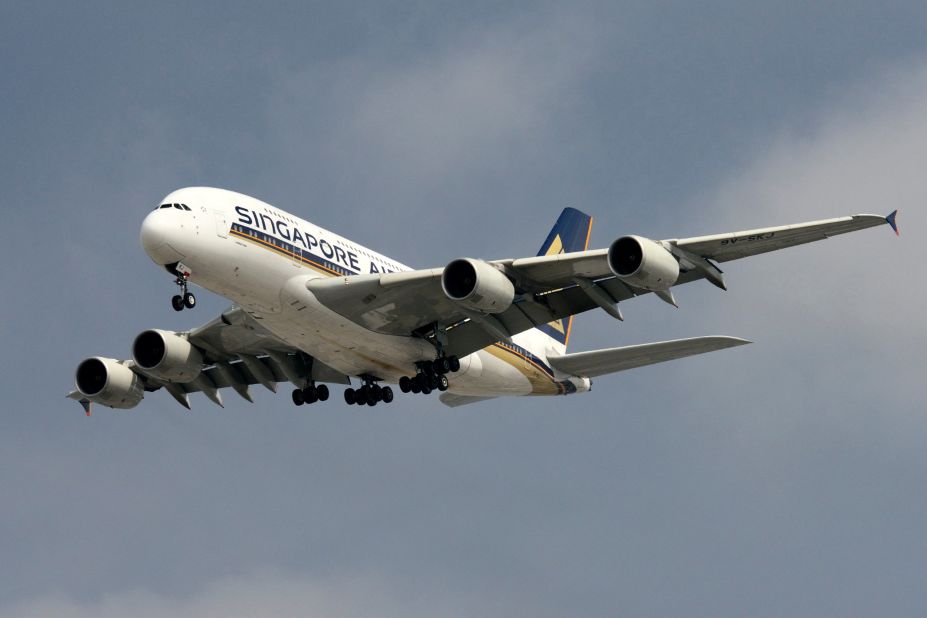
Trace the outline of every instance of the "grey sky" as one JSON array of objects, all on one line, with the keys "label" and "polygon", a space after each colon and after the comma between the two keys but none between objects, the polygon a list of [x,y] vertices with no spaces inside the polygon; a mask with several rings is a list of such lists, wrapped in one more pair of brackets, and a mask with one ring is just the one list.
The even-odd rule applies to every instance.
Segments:
[{"label": "grey sky", "polygon": [[[772,3],[521,3],[186,5],[0,5],[0,131],[5,243],[0,450],[0,616],[247,615],[436,616],[778,616],[921,615],[927,558],[927,417],[922,385],[927,330],[920,319],[927,139],[927,8],[922,2]],[[65,395],[78,360],[90,355],[127,356],[133,336],[147,327],[182,329],[207,321],[227,303],[203,291],[196,312],[170,310],[171,279],[152,265],[137,242],[141,218],[169,190],[197,183],[253,194],[416,267],[434,267],[465,254],[490,258],[534,254],[562,206],[573,205],[595,216],[592,243],[600,248],[624,232],[666,238],[900,208],[901,240],[882,228],[728,266],[729,293],[698,283],[678,289],[679,310],[650,297],[627,303],[621,325],[596,312],[576,320],[571,351],[708,333],[743,336],[756,345],[595,380],[593,392],[580,397],[511,399],[450,411],[433,399],[405,397],[391,407],[362,410],[338,404],[295,409],[287,396],[257,391],[255,406],[227,395],[224,411],[200,396],[189,413],[159,392],[128,413],[99,408],[89,421]]]}]

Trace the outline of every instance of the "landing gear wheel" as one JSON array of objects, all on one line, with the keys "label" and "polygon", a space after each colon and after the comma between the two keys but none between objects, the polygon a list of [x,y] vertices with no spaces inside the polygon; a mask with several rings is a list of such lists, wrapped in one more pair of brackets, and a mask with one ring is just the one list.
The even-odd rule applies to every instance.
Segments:
[{"label": "landing gear wheel", "polygon": [[367,401],[367,405],[371,407],[375,406],[377,404],[377,400],[373,399],[368,399]]},{"label": "landing gear wheel", "polygon": [[327,385],[321,384],[316,387],[316,394],[319,401],[323,402],[328,400],[330,394]]},{"label": "landing gear wheel", "polygon": [[412,379],[410,385],[410,390],[413,394],[417,394],[421,393],[421,383],[417,380]]},{"label": "landing gear wheel", "polygon": [[450,371],[455,373],[460,370],[460,362],[458,356],[450,356],[448,358],[450,369]]},{"label": "landing gear wheel", "polygon": [[432,389],[428,386],[424,386],[423,388],[422,386],[421,392],[422,394],[429,395],[432,391]]},{"label": "landing gear wheel", "polygon": [[186,292],[183,297],[183,305],[189,309],[193,309],[196,305],[196,298],[194,294],[190,292]]},{"label": "landing gear wheel", "polygon": [[384,387],[381,394],[383,402],[388,404],[392,402],[394,398],[394,394],[391,387]]},{"label": "landing gear wheel", "polygon": [[306,403],[309,404],[315,403],[318,399],[317,390],[314,386],[310,386],[302,390],[302,393]]},{"label": "landing gear wheel", "polygon": [[382,400],[382,388],[376,384],[369,385],[368,398],[374,402],[378,402]]},{"label": "landing gear wheel", "polygon": [[171,301],[173,307],[175,311],[179,311],[183,310],[184,306],[184,301],[183,297],[179,295],[173,296]]},{"label": "landing gear wheel", "polygon": [[443,392],[447,390],[449,386],[448,378],[444,374],[438,378],[438,384],[437,386],[438,390]]},{"label": "landing gear wheel", "polygon": [[402,376],[399,380],[399,388],[401,392],[406,393],[410,392],[411,388],[411,382],[410,378],[406,376]]},{"label": "landing gear wheel", "polygon": [[355,390],[351,388],[347,388],[344,392],[344,398],[345,402],[349,405],[354,405],[356,402],[356,394]]},{"label": "landing gear wheel", "polygon": [[367,394],[366,389],[362,388],[355,391],[355,401],[356,405],[362,406],[368,404]]},{"label": "landing gear wheel", "polygon": [[432,364],[434,373],[440,375],[447,374],[450,370],[450,364],[449,360],[445,357],[438,357]]},{"label": "landing gear wheel", "polygon": [[434,390],[438,388],[439,382],[439,376],[438,376],[433,375],[428,378],[429,383],[428,384],[431,390]]},{"label": "landing gear wheel", "polygon": [[297,406],[301,406],[306,402],[303,396],[303,392],[299,389],[295,389],[292,393],[292,397],[293,403]]}]

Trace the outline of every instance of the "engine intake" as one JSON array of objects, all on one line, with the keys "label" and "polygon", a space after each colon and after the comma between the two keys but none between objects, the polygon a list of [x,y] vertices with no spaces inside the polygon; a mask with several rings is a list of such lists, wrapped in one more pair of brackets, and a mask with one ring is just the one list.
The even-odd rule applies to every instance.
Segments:
[{"label": "engine intake", "polygon": [[144,390],[139,378],[132,370],[114,359],[95,357],[84,360],[78,365],[75,376],[77,390],[86,398],[100,404],[115,408],[131,408],[137,405],[143,398]]},{"label": "engine intake", "polygon": [[510,307],[514,299],[515,291],[512,282],[501,272],[486,262],[469,258],[460,258],[449,263],[444,269],[441,279],[442,289],[448,298],[470,308],[489,313],[502,313]]},{"label": "engine intake", "polygon": [[138,366],[146,373],[164,381],[182,383],[189,383],[196,379],[201,372],[203,362],[202,355],[189,341],[173,332],[151,329],[143,332],[137,336],[133,344],[133,357]]},{"label": "engine intake", "polygon": [[680,274],[679,264],[675,257],[660,244],[650,239],[638,236],[624,236],[614,241],[610,246],[607,253],[607,259],[610,270],[620,279],[636,287],[652,291],[665,291],[675,284]]}]

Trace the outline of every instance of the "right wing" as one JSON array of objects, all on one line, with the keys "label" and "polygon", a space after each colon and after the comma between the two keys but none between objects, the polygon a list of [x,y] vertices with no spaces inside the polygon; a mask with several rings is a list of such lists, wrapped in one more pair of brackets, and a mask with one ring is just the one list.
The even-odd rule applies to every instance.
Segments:
[{"label": "right wing", "polygon": [[[200,374],[191,382],[171,382],[160,379],[146,372],[131,360],[117,362],[135,373],[145,392],[152,392],[163,388],[182,406],[190,408],[188,394],[200,391],[218,405],[223,406],[220,389],[230,388],[249,401],[253,401],[249,389],[250,385],[260,384],[274,392],[278,383],[288,381],[302,388],[308,381],[349,384],[349,377],[277,338],[241,309],[233,306],[218,317],[206,324],[186,332],[174,333],[179,337],[187,339],[201,354],[203,362]],[[89,400],[77,391],[73,391],[66,396],[80,402],[89,414]]]},{"label": "right wing", "polygon": [[548,356],[547,360],[554,369],[569,375],[590,378],[691,356],[748,344],[750,341],[733,337],[719,336],[708,336],[630,346],[555,356]]}]

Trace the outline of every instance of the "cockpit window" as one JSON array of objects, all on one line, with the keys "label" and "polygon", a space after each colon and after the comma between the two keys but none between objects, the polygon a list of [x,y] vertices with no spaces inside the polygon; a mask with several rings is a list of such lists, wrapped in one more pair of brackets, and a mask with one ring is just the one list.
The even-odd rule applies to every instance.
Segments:
[{"label": "cockpit window", "polygon": [[191,208],[185,204],[173,203],[165,203],[156,208],[155,210],[160,209],[168,209],[172,208],[180,210],[191,211]]},{"label": "cockpit window", "polygon": [[176,209],[183,210],[183,209],[181,205],[182,204],[174,203],[173,206]]},{"label": "cockpit window", "polygon": [[185,204],[180,204],[181,208],[187,211],[191,211],[190,207],[189,207]]},{"label": "cockpit window", "polygon": [[171,208],[172,206],[172,204],[163,204],[158,207],[161,209]]}]

